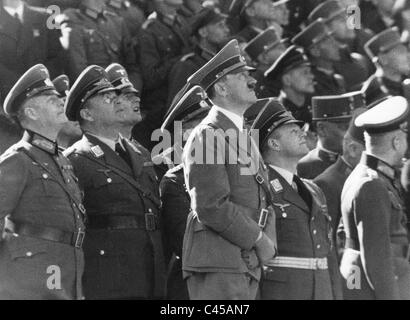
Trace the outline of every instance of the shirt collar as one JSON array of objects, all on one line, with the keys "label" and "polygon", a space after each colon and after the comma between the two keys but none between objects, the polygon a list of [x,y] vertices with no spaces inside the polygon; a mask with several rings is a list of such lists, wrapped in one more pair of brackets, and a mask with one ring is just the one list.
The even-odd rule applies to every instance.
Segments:
[{"label": "shirt collar", "polygon": [[4,6],[4,8],[13,18],[17,12],[20,21],[23,22],[23,19],[24,5],[22,2],[17,8],[13,8],[8,6]]},{"label": "shirt collar", "polygon": [[294,174],[287,170],[270,164],[269,166],[277,172],[285,179],[288,184],[292,186],[294,175]]},{"label": "shirt collar", "polygon": [[243,117],[233,112],[214,105],[213,108],[215,108],[215,110],[222,113],[230,119],[235,125],[239,130],[241,133],[243,130],[244,122]]}]

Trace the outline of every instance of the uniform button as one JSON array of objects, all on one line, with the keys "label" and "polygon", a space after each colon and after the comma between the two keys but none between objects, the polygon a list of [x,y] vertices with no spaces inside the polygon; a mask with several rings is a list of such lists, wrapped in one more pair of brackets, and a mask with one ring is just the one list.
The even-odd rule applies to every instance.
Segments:
[{"label": "uniform button", "polygon": [[70,179],[67,179],[67,183],[70,183]]},{"label": "uniform button", "polygon": [[314,221],[315,219],[315,217],[311,217],[313,218],[310,220]]},{"label": "uniform button", "polygon": [[31,257],[33,255],[32,252],[27,252],[26,255],[27,257]]},{"label": "uniform button", "polygon": [[104,250],[100,250],[100,255],[105,255],[105,251]]},{"label": "uniform button", "polygon": [[264,197],[262,197],[262,200],[265,201],[267,199]]},{"label": "uniform button", "polygon": [[321,245],[319,243],[317,246],[317,249],[320,249],[321,247]]},{"label": "uniform button", "polygon": [[112,183],[112,179],[110,178],[108,178],[107,181],[108,183]]},{"label": "uniform button", "polygon": [[397,280],[400,278],[397,276],[394,277],[396,281]]},{"label": "uniform button", "polygon": [[49,175],[48,177],[48,174],[45,173],[41,176],[45,179],[48,179]]},{"label": "uniform button", "polygon": [[287,218],[287,214],[285,213],[283,213],[282,216],[283,218]]},{"label": "uniform button", "polygon": [[313,234],[316,235],[317,234],[317,230],[313,230]]}]

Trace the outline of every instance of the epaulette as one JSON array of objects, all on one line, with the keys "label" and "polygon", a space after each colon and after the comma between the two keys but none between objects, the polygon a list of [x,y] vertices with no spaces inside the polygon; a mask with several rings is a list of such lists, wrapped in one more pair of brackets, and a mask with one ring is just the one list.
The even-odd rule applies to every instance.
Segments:
[{"label": "epaulette", "polygon": [[193,52],[189,53],[183,56],[180,60],[182,62],[184,62],[190,58],[195,56],[195,54],[196,53]]}]

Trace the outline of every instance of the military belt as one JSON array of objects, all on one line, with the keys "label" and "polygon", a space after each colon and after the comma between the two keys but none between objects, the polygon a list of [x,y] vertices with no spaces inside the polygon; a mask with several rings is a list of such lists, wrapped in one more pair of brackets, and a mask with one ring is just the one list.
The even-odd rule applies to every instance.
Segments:
[{"label": "military belt", "polygon": [[159,228],[158,217],[150,211],[144,215],[134,215],[88,215],[87,228],[90,229],[107,229],[112,230],[135,229],[143,229],[147,231],[154,231]]},{"label": "military belt", "polygon": [[70,232],[51,227],[41,226],[29,223],[13,221],[6,217],[4,228],[5,232],[12,233],[19,235],[36,238],[44,240],[56,242],[65,244],[70,245],[77,248],[81,248],[85,237],[85,232],[79,228],[77,232]]},{"label": "military belt", "polygon": [[265,265],[269,267],[293,268],[295,269],[318,270],[328,270],[328,262],[327,258],[306,258],[290,257],[278,256],[271,260],[267,263]]}]

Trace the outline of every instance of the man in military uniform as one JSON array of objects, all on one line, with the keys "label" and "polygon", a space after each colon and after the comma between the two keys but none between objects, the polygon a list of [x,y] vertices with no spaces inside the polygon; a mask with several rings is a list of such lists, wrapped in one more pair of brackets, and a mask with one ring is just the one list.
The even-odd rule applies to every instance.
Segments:
[{"label": "man in military uniform", "polygon": [[306,138],[309,149],[315,149],[317,140],[312,123],[312,115],[310,103],[311,101],[311,96],[314,92],[314,77],[311,71],[311,65],[302,48],[293,45],[287,49],[265,73],[265,77],[271,81],[269,82],[279,83],[280,92],[279,95],[279,100],[288,111],[290,111],[295,118],[309,124],[309,130]]},{"label": "man in military uniform", "polygon": [[147,148],[151,149],[154,145],[151,141],[151,133],[156,129],[160,128],[166,111],[168,95],[168,76],[174,64],[186,54],[191,51],[191,44],[189,39],[190,33],[190,29],[187,23],[182,17],[177,14],[177,10],[182,5],[182,0],[178,1],[172,0],[153,0],[156,8],[156,14],[148,18],[143,25],[139,35],[139,58],[144,84],[144,88],[142,92],[142,109],[143,121],[137,124],[133,131],[133,137]]},{"label": "man in military uniform", "polygon": [[312,69],[315,79],[315,95],[329,95],[342,94],[346,92],[345,87],[345,82],[342,76],[336,73],[334,67],[334,63],[341,60],[341,52],[338,43],[333,36],[333,32],[328,30],[322,19],[319,19],[309,25],[292,39],[292,43],[296,45],[304,48],[312,64]]},{"label": "man in military uniform", "polygon": [[84,134],[82,139],[65,152],[72,161],[81,186],[85,195],[84,202],[88,212],[87,226],[88,232],[84,246],[84,250],[86,265],[83,279],[85,298],[90,299],[126,299],[135,298],[144,299],[161,298],[163,294],[164,276],[163,254],[158,221],[159,217],[160,203],[158,192],[158,183],[148,151],[135,142],[128,139],[131,135],[132,126],[141,119],[138,93],[131,84],[123,67],[117,64],[107,67],[107,72],[101,67],[91,66],[84,70],[72,87],[66,101],[66,113],[70,121],[79,121]]},{"label": "man in military uniform", "polygon": [[169,107],[179,91],[183,88],[186,83],[186,80],[206,63],[229,41],[230,31],[226,24],[226,16],[221,14],[213,8],[205,8],[197,14],[196,19],[192,25],[192,30],[193,34],[196,38],[197,44],[193,50],[195,51],[184,56],[173,66],[169,75],[168,84],[168,100],[167,104]]},{"label": "man in military uniform", "polygon": [[[162,205],[163,237],[165,257],[169,263],[167,281],[167,286],[166,299],[175,300],[189,300],[188,290],[182,274],[182,248],[187,218],[190,211],[190,196],[185,186],[184,175],[184,170],[181,163],[175,163],[176,166],[168,170],[161,181],[160,190]],[[182,137],[186,137],[202,120],[207,114],[210,108],[206,103],[202,102],[203,89],[196,85],[182,97],[171,114],[167,117],[161,129],[173,132],[174,121],[180,121],[182,125]],[[183,147],[184,143],[181,145],[176,141],[174,145],[175,152]]]},{"label": "man in military uniform", "polygon": [[[338,158],[336,162],[319,175],[313,180],[323,191],[326,197],[328,205],[328,212],[331,219],[333,234],[333,240],[336,245],[345,239],[342,234],[336,243],[338,227],[341,217],[341,195],[344,184],[346,180],[356,166],[360,161],[363,152],[365,148],[364,136],[362,128],[357,128],[354,124],[354,117],[345,135],[343,141],[343,154]],[[357,109],[356,113],[364,112],[365,110],[361,99],[356,101],[360,104],[357,108],[362,108],[361,110]]]},{"label": "man in military uniform", "polygon": [[298,160],[308,153],[304,131],[302,130],[303,122],[295,119],[279,102],[266,107],[261,111],[252,126],[252,130],[259,130],[259,146],[265,163],[269,168],[269,179],[275,212],[277,230],[278,254],[275,258],[265,263],[261,285],[261,298],[268,300],[320,300],[341,298],[341,284],[335,252],[331,237],[332,230],[326,204],[326,199],[321,189],[309,180],[302,180],[296,174],[296,168]]},{"label": "man in military uniform", "polygon": [[[67,148],[77,141],[80,140],[83,134],[80,127],[78,122],[71,121],[67,121],[67,122],[63,127],[58,134],[57,138],[57,142],[60,148],[65,149]],[[58,93],[59,97],[65,102],[68,93],[70,89],[70,82],[68,76],[63,74],[59,76],[52,81],[55,88]]]},{"label": "man in military uniform", "polygon": [[[334,61],[334,67],[336,72],[343,76],[347,91],[352,91],[353,88],[366,80],[370,75],[369,67],[372,66],[366,55],[366,57],[357,52],[353,52],[344,41],[355,38],[355,31],[349,27],[346,14],[346,10],[337,0],[328,0],[321,4],[313,10],[309,16],[309,21],[312,22],[320,18],[323,18],[326,25],[333,33],[334,37],[337,41],[341,51],[341,57],[340,61]],[[372,35],[368,36],[368,41],[371,37]]]},{"label": "man in military uniform", "polygon": [[107,9],[112,11],[118,15],[118,16],[123,17],[128,29],[129,34],[132,38],[136,37],[142,25],[145,20],[145,15],[142,9],[135,5],[129,0],[106,0]]},{"label": "man in military uniform", "polygon": [[[273,211],[269,206],[265,168],[261,163],[257,148],[252,146],[251,139],[243,130],[243,114],[256,100],[254,89],[255,80],[249,76],[249,69],[240,53],[238,42],[232,39],[219,53],[196,73],[205,75],[211,82],[210,98],[214,103],[208,115],[192,132],[184,148],[183,163],[185,174],[185,184],[191,198],[191,211],[188,217],[183,247],[183,270],[191,299],[247,299],[256,299],[262,264],[273,257],[276,252],[276,232],[273,218],[267,217]],[[261,216],[267,218],[267,225],[262,228],[257,222]],[[234,139],[225,139],[227,134],[237,137]]]},{"label": "man in military uniform", "polygon": [[312,98],[313,120],[318,137],[318,143],[316,148],[312,150],[304,157],[300,161],[297,168],[298,175],[306,179],[314,179],[331,165],[337,161],[338,157],[343,151],[343,138],[349,126],[353,110],[360,106],[364,106],[363,98],[361,94],[356,92],[346,94],[337,96],[316,96]]},{"label": "man in military uniform", "polygon": [[388,28],[395,26],[397,26],[397,22],[394,16],[394,7],[397,0],[361,0],[359,4],[360,14],[361,12],[361,18],[360,20],[364,27],[370,29],[376,34],[377,34]]},{"label": "man in military uniform", "polygon": [[[48,71],[43,65],[36,65],[27,71],[14,86],[5,99],[4,108],[5,113],[16,118],[25,131],[23,138],[2,155],[0,162],[0,187],[1,217],[4,221],[3,239],[0,243],[0,299],[83,299],[81,281],[84,268],[83,246],[85,210],[82,201],[82,194],[80,190],[70,162],[59,152],[56,140],[59,131],[67,119],[64,113],[64,103],[58,96],[50,79]],[[49,281],[54,273],[56,281]]]},{"label": "man in military uniform", "polygon": [[270,22],[275,18],[275,6],[272,0],[234,0],[231,5],[229,13],[231,17],[239,17],[241,21],[240,26],[241,30],[239,32],[236,36],[237,40],[243,42],[249,42],[260,33],[270,26]]},{"label": "man in military uniform", "polygon": [[408,253],[409,243],[406,226],[406,218],[404,210],[398,168],[407,149],[407,136],[408,102],[402,97],[396,96],[385,100],[359,116],[355,122],[356,126],[361,127],[365,130],[366,151],[363,155],[360,163],[353,171],[345,183],[342,193],[342,213],[343,223],[346,235],[346,246],[341,263],[340,270],[345,282],[344,298],[349,299],[410,299],[410,268],[408,260]]},{"label": "man in military uniform", "polygon": [[386,89],[390,95],[400,95],[405,96],[403,79],[410,75],[410,62],[408,49],[406,47],[401,41],[399,32],[397,28],[390,28],[378,34],[366,43],[365,48],[370,58],[375,64],[378,70],[376,74],[369,78],[368,82],[375,81],[375,77],[380,84]]},{"label": "man in military uniform", "polygon": [[59,40],[60,34],[59,30],[50,30],[47,26],[47,21],[49,16],[44,9],[30,7],[20,0],[1,0],[0,5],[0,102],[3,102],[6,95],[14,84],[27,69],[38,63],[44,63],[50,71],[52,78],[62,73],[63,64],[61,63],[63,56],[63,51]]},{"label": "man in military uniform", "polygon": [[278,37],[277,33],[273,27],[269,27],[250,41],[244,48],[244,50],[252,60],[254,67],[255,65],[256,71],[251,75],[257,80],[257,86],[255,90],[258,98],[267,98],[277,96],[278,93],[277,82],[268,80],[271,78],[265,78],[264,74],[287,48],[286,43]]},{"label": "man in military uniform", "polygon": [[132,82],[134,86],[140,90],[142,87],[142,82],[139,68],[137,64],[136,54],[126,25],[123,18],[109,11],[105,11],[104,1],[100,0],[88,0],[83,1],[79,9],[67,9],[64,14],[68,17],[67,26],[72,29],[69,35],[68,58],[68,75],[73,82],[87,66],[94,64],[105,68],[112,63],[120,63],[125,66]]}]

